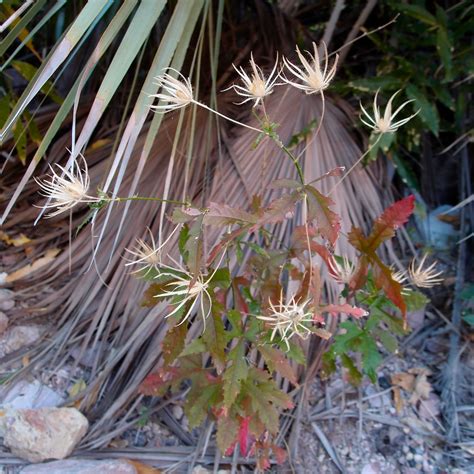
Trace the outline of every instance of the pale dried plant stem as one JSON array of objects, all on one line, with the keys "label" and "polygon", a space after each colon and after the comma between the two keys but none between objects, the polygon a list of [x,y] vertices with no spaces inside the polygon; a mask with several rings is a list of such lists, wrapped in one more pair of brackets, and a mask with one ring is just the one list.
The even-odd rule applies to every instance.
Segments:
[{"label": "pale dried plant stem", "polygon": [[262,134],[262,130],[256,128],[246,124],[238,121],[227,116],[196,100],[194,100],[191,102],[229,121],[233,123],[244,127]]},{"label": "pale dried plant stem", "polygon": [[351,167],[341,178],[333,187],[329,192],[328,195],[329,196],[335,191],[336,187],[340,185],[347,177],[360,163],[370,152],[378,143],[380,140],[383,134],[380,134],[375,142],[363,153]]},{"label": "pale dried plant stem", "polygon": [[305,146],[296,159],[298,161],[305,153],[307,149],[314,141],[318,135],[321,129],[324,118],[325,112],[325,100],[323,91],[321,91],[322,107],[321,117],[319,121],[318,126],[315,132],[311,138],[307,141]]}]

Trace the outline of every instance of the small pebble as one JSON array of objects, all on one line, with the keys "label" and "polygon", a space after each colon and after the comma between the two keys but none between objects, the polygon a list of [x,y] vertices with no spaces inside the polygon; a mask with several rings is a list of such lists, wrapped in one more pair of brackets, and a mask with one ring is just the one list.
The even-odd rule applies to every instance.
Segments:
[{"label": "small pebble", "polygon": [[184,413],[183,408],[179,405],[174,405],[172,408],[172,412],[174,417],[176,420],[180,420],[182,417]]},{"label": "small pebble", "polygon": [[406,453],[410,452],[410,450],[408,446],[404,445],[402,449],[403,451],[403,453],[408,454]]},{"label": "small pebble", "polygon": [[325,456],[326,455],[322,454],[318,456],[318,462],[320,462],[320,463],[324,461],[325,457]]},{"label": "small pebble", "polygon": [[415,454],[414,456],[414,460],[418,463],[423,462],[423,456],[420,454]]},{"label": "small pebble", "polygon": [[408,427],[404,427],[403,430],[403,431],[405,434],[409,434],[410,433],[410,429]]},{"label": "small pebble", "polygon": [[409,461],[414,459],[414,456],[412,452],[408,452],[406,455],[406,459]]}]

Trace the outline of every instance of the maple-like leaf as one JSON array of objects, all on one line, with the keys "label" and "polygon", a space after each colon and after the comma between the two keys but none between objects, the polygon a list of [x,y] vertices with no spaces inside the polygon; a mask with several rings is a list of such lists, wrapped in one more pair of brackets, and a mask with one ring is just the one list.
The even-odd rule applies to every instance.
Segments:
[{"label": "maple-like leaf", "polygon": [[308,216],[310,220],[315,220],[318,231],[333,245],[334,245],[338,237],[340,229],[340,217],[334,212],[330,208],[334,203],[331,198],[323,195],[315,188],[311,186],[305,186],[308,206]]},{"label": "maple-like leaf", "polygon": [[163,395],[171,384],[184,377],[183,371],[175,367],[161,367],[154,373],[147,375],[139,387],[139,393],[149,396],[156,396]]},{"label": "maple-like leaf", "polygon": [[225,455],[231,455],[238,437],[239,426],[239,422],[237,416],[233,415],[234,416],[228,415],[230,416],[220,416],[217,420],[217,430],[216,439],[217,445],[220,451]]},{"label": "maple-like leaf", "polygon": [[162,344],[162,348],[163,358],[166,365],[170,365],[180,354],[183,350],[187,333],[188,332],[186,324],[181,324],[169,328],[167,333],[163,340]]},{"label": "maple-like leaf", "polygon": [[407,222],[414,209],[414,196],[412,195],[393,204],[382,213],[376,220],[372,230],[368,237],[365,237],[361,229],[354,227],[348,235],[349,242],[358,250],[363,254],[359,263],[361,265],[360,270],[350,285],[351,290],[357,289],[365,280],[365,275],[368,263],[372,264],[374,275],[374,281],[378,288],[383,290],[387,296],[401,311],[404,318],[406,318],[406,304],[401,294],[402,286],[396,281],[393,278],[391,270],[381,261],[376,252],[381,243],[388,239],[392,238],[395,234],[396,229]]},{"label": "maple-like leaf", "polygon": [[258,347],[258,348],[270,370],[270,371],[274,371],[279,372],[282,376],[286,378],[295,385],[297,385],[297,379],[296,374],[294,370],[283,352],[279,350],[265,345],[263,345]]},{"label": "maple-like leaf", "polygon": [[374,252],[379,247],[381,243],[393,237],[398,228],[406,223],[413,212],[415,198],[413,194],[396,202],[389,207],[375,220],[373,228],[368,237],[364,237],[362,231],[357,228],[353,228],[349,235],[350,242],[359,250],[364,253]]},{"label": "maple-like leaf", "polygon": [[299,254],[308,250],[308,245],[312,252],[316,253],[321,257],[328,267],[335,266],[332,262],[333,256],[327,247],[313,240],[317,235],[316,229],[314,227],[296,226],[292,235],[292,248],[295,253]]},{"label": "maple-like leaf", "polygon": [[279,198],[271,202],[264,210],[260,217],[258,219],[258,225],[261,226],[267,224],[280,222],[292,216],[294,212],[296,204],[301,197],[300,192],[292,192],[294,193],[285,194]]},{"label": "maple-like leaf", "polygon": [[223,377],[224,387],[223,385],[224,401],[224,406],[229,409],[239,394],[240,392],[242,381],[246,379],[248,374],[248,367],[245,356],[245,340],[240,340],[236,346],[229,352],[228,357],[229,361],[231,361],[231,365],[225,369]]},{"label": "maple-like leaf", "polygon": [[207,381],[206,385],[195,380],[191,386],[191,390],[186,397],[186,402],[184,406],[184,411],[189,422],[190,428],[198,427],[205,419],[208,414],[210,407],[215,406],[219,399],[221,391],[220,383],[210,383]]},{"label": "maple-like leaf", "polygon": [[219,226],[225,226],[240,223],[249,223],[254,224],[258,221],[256,216],[240,209],[234,208],[228,205],[211,202],[206,211],[204,219],[204,223],[208,225]]},{"label": "maple-like leaf", "polygon": [[212,305],[211,317],[207,319],[206,325],[206,329],[202,335],[202,339],[213,358],[213,362],[218,373],[219,374],[223,372],[225,365],[225,355],[226,337],[224,325],[221,316],[217,310],[217,304]]},{"label": "maple-like leaf", "polygon": [[373,267],[374,277],[374,281],[377,287],[383,290],[386,295],[401,311],[405,319],[406,316],[406,303],[401,293],[403,288],[401,284],[394,279],[391,269],[381,261],[377,255],[374,255],[371,262]]}]

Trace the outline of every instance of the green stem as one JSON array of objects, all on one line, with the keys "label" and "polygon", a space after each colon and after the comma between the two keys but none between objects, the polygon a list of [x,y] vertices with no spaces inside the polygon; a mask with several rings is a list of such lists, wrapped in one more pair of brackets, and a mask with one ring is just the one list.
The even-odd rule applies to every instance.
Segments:
[{"label": "green stem", "polygon": [[299,179],[300,179],[302,185],[304,185],[304,175],[301,167],[297,159],[284,144],[280,140],[280,148],[289,156],[293,163],[297,171]]},{"label": "green stem", "polygon": [[115,202],[138,201],[154,201],[164,203],[168,203],[172,204],[188,206],[190,204],[185,202],[180,201],[163,199],[158,198],[148,197],[133,196],[131,197],[127,197],[107,198],[103,199],[109,202]]},{"label": "green stem", "polygon": [[275,131],[269,129],[270,120],[264,107],[265,122],[263,122],[259,116],[253,111],[254,116],[255,116],[262,126],[264,133],[275,142],[278,147],[287,154],[293,163],[297,171],[300,180],[302,185],[304,185],[304,175],[301,167],[298,162],[298,160],[291,152],[283,143]]}]

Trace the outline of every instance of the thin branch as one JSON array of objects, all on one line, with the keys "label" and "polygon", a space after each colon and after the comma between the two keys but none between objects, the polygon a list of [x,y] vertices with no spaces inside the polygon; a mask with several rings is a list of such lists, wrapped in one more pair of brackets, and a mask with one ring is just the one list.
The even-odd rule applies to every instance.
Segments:
[{"label": "thin branch", "polygon": [[353,41],[375,6],[378,0],[368,0],[364,8],[360,14],[344,42],[344,46],[347,45],[347,46],[341,53],[339,59],[339,66],[343,63],[349,51]]},{"label": "thin branch", "polygon": [[342,11],[345,7],[345,3],[344,0],[337,0],[329,20],[326,25],[322,40],[322,43],[325,43],[327,47],[331,41],[338,20]]}]

